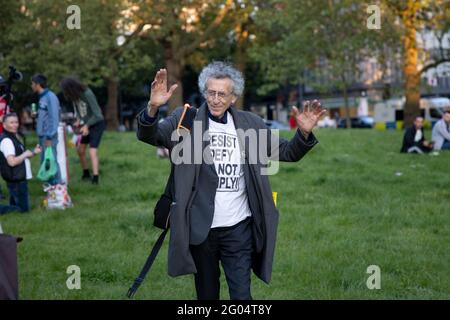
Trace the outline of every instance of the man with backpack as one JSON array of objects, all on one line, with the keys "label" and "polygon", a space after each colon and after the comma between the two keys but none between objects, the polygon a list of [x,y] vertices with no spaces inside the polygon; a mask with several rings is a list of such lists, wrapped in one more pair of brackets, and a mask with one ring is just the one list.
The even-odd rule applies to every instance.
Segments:
[{"label": "man with backpack", "polygon": [[[241,73],[231,65],[223,62],[213,62],[203,69],[198,79],[199,89],[207,101],[193,115],[193,123],[182,125],[188,108],[178,108],[168,117],[161,122],[157,121],[158,108],[169,100],[177,86],[173,85],[167,91],[167,71],[163,69],[158,71],[151,85],[151,95],[148,107],[138,115],[138,139],[151,145],[168,148],[171,152],[172,170],[170,217],[170,237],[168,259],[168,271],[171,276],[194,274],[197,299],[220,299],[220,273],[219,262],[221,262],[225,273],[231,300],[252,299],[250,287],[251,270],[266,283],[270,282],[278,221],[278,211],[274,203],[268,177],[266,173],[267,162],[251,149],[256,145],[266,151],[271,159],[294,162],[299,160],[318,142],[311,132],[325,112],[318,101],[306,102],[303,111],[293,108],[297,126],[295,136],[289,141],[272,135],[262,119],[254,114],[236,109],[233,105],[244,92],[244,79]],[[255,140],[246,144],[245,132],[256,131]],[[172,138],[184,133],[182,141]],[[268,135],[259,135],[260,131]]]}]

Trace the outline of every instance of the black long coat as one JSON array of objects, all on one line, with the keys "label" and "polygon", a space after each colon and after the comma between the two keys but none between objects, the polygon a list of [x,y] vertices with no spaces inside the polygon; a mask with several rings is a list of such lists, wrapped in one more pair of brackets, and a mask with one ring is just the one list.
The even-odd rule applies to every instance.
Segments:
[{"label": "black long coat", "polygon": [[[141,114],[137,115],[138,125],[137,135],[138,139],[151,145],[165,147],[171,150],[173,155],[180,146],[187,147],[189,143],[192,151],[201,143],[202,154],[207,158],[199,163],[179,163],[174,166],[175,202],[171,206],[170,227],[170,236],[168,258],[168,275],[175,276],[196,273],[196,267],[189,249],[189,244],[198,244],[205,240],[211,226],[214,210],[214,201],[218,180],[213,163],[210,158],[209,141],[204,141],[192,138],[197,136],[201,138],[208,127],[207,105],[203,104],[198,111],[192,128],[189,134],[192,139],[184,138],[180,144],[176,141],[172,141],[171,137],[176,128],[183,111],[181,107],[174,110],[172,114],[161,122],[155,121],[150,125],[144,124],[141,120]],[[263,120],[255,114],[230,107],[229,109],[236,127],[242,155],[245,156],[244,173],[249,204],[253,217],[253,232],[256,249],[253,264],[253,272],[267,284],[270,280],[271,276],[279,214],[274,204],[268,176],[261,173],[267,168],[267,162],[262,159],[255,159],[255,154],[248,143],[244,145],[246,129],[267,129]],[[267,145],[267,154],[282,161],[294,162],[298,161],[318,142],[312,132],[306,140],[298,130],[290,141],[280,138],[269,131],[269,136],[257,135],[257,145]],[[172,156],[171,161],[179,162],[180,157]]]}]

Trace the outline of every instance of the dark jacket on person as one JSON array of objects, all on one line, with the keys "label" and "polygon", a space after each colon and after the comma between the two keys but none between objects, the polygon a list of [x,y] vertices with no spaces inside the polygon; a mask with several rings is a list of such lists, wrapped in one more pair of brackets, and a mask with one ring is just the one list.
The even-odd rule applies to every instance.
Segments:
[{"label": "dark jacket on person", "polygon": [[415,142],[415,137],[417,130],[415,126],[413,124],[413,126],[405,130],[402,147],[401,148],[401,152],[403,153],[407,153],[409,148],[416,146],[422,149],[424,149],[424,147],[423,143],[425,139],[424,134],[422,129],[420,129],[422,132],[422,138],[417,142]]},{"label": "dark jacket on person", "polygon": [[81,95],[79,101],[73,103],[74,109],[77,117],[80,121],[82,125],[86,124],[89,128],[90,127],[104,120],[101,109],[94,94],[91,89],[87,88]]},{"label": "dark jacket on person", "polygon": [[[26,181],[26,168],[25,161],[13,167],[9,165],[6,158],[2,152],[0,152],[0,169],[1,175],[4,180],[8,182],[19,182]],[[19,156],[25,151],[25,147],[22,142],[18,139],[16,135],[4,130],[3,134],[0,137],[0,144],[6,137],[12,140],[15,150],[15,155]]]},{"label": "dark jacket on person", "polygon": [[[191,150],[195,150],[194,143],[196,135],[200,137],[202,154],[200,163],[180,163],[174,165],[174,173],[175,199],[171,206],[170,225],[170,234],[168,258],[168,272],[170,276],[177,276],[187,274],[196,273],[196,267],[188,246],[202,243],[206,238],[213,222],[215,196],[218,183],[218,178],[211,156],[209,140],[204,142],[201,138],[208,127],[209,122],[207,105],[203,104],[198,110],[195,120],[201,127],[194,125],[188,135],[194,139],[184,139],[179,143],[171,140],[171,133],[175,131],[184,108],[177,108],[171,115],[160,122],[155,121],[150,125],[143,123],[141,116],[145,109],[137,116],[138,124],[137,136],[139,140],[155,146],[165,147],[174,152],[170,161],[178,163],[179,157],[173,148],[186,147],[190,145]],[[243,167],[249,206],[252,213],[253,221],[252,227],[255,246],[255,253],[252,266],[253,272],[267,284],[271,277],[279,213],[274,203],[268,176],[260,174],[267,166],[267,162],[261,161],[256,161],[254,152],[249,152],[250,146],[243,143],[245,137],[242,132],[248,129],[268,129],[260,117],[250,112],[242,111],[230,106],[228,110],[233,118],[241,148],[241,154],[246,157]],[[312,132],[306,141],[301,133],[297,130],[294,137],[289,141],[272,134],[269,129],[267,137],[267,152],[273,158],[277,158],[281,161],[293,162],[298,161],[318,142]],[[264,138],[256,134],[258,147]]]}]

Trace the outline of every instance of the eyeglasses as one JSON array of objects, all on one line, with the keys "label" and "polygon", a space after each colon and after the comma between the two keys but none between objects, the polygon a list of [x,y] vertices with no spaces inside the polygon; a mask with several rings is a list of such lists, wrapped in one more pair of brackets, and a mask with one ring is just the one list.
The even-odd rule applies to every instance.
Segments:
[{"label": "eyeglasses", "polygon": [[221,100],[224,100],[230,96],[232,94],[227,94],[224,92],[219,92],[211,90],[207,90],[206,93],[207,97],[213,99],[216,97]]}]

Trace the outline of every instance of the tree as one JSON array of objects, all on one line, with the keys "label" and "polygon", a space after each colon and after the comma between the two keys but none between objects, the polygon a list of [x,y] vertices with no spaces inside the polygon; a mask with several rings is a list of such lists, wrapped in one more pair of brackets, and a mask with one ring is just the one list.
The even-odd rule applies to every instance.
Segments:
[{"label": "tree", "polygon": [[0,63],[4,63],[5,56],[11,49],[11,45],[8,40],[7,34],[12,33],[11,26],[15,18],[15,14],[20,11],[20,3],[16,2],[17,1],[0,0],[1,15],[0,24]]},{"label": "tree", "polygon": [[[450,30],[449,26],[450,16],[450,2],[442,0],[409,0],[389,1],[385,0],[385,4],[392,9],[401,22],[400,28],[401,32],[401,40],[403,47],[403,69],[405,85],[405,93],[406,101],[404,109],[404,120],[405,126],[411,126],[415,117],[420,114],[420,89],[421,75],[428,70],[436,67],[446,62],[450,62],[450,49],[444,49],[443,43],[445,34]],[[432,31],[438,40],[439,44],[438,50],[432,53],[419,46],[417,41],[418,33],[425,31]]]},{"label": "tree", "polygon": [[255,78],[255,73],[252,69],[252,61],[249,59],[248,52],[253,44],[253,40],[256,32],[255,16],[260,2],[256,0],[234,0],[226,15],[218,27],[214,31],[209,38],[193,55],[189,56],[186,61],[195,71],[199,72],[204,65],[210,61],[215,60],[231,61],[244,75],[246,79],[246,87],[245,94],[239,98],[235,105],[238,108],[244,108],[244,97],[249,95],[249,91],[252,91],[251,85]]},{"label": "tree", "polygon": [[286,82],[294,84],[305,83],[309,86],[323,92],[338,89],[342,91],[347,112],[347,120],[349,126],[350,119],[348,99],[348,89],[350,85],[358,81],[361,73],[360,65],[367,58],[377,55],[377,45],[382,42],[383,33],[367,29],[367,5],[355,0],[348,0],[338,1],[287,0],[283,1],[272,1],[271,5],[261,9],[257,19],[261,32],[257,34],[258,44],[252,52],[253,58],[260,62],[266,74],[267,84],[260,92],[264,93]]},{"label": "tree", "polygon": [[[114,129],[118,127],[118,97],[119,83],[123,76],[129,76],[133,70],[149,69],[153,66],[150,54],[144,51],[145,47],[137,45],[135,39],[144,26],[140,25],[134,26],[127,13],[128,1],[122,0],[96,1],[79,0],[77,4],[81,10],[81,29],[67,29],[66,20],[70,15],[65,12],[72,1],[40,1],[22,0],[21,5],[15,13],[15,19],[6,37],[11,45],[11,49],[6,55],[4,61],[14,61],[28,75],[41,71],[47,75],[53,88],[57,88],[58,81],[63,77],[69,75],[76,75],[88,84],[98,86],[107,85],[108,98],[105,114],[109,129]],[[122,67],[125,63],[128,69],[124,71]]]},{"label": "tree", "polygon": [[164,62],[168,72],[168,82],[171,84],[179,84],[177,89],[169,102],[169,109],[172,109],[183,104],[183,88],[182,81],[184,70],[187,64],[187,59],[203,46],[207,46],[209,41],[220,25],[233,4],[233,0],[212,0],[207,2],[200,0],[185,0],[177,1],[173,0],[161,1],[145,0],[147,1],[135,1],[132,7],[132,14],[134,23],[142,27],[142,31],[139,35],[142,40],[151,39],[159,43],[163,53]]}]

